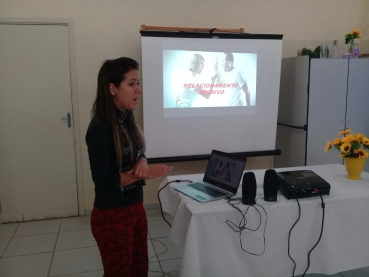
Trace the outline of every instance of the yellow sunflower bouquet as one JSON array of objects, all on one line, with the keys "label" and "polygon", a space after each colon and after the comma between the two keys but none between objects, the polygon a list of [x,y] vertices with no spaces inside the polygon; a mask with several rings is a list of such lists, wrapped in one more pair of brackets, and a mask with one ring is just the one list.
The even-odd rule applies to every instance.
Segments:
[{"label": "yellow sunflower bouquet", "polygon": [[368,152],[364,149],[369,150],[369,138],[364,135],[360,133],[355,134],[351,134],[351,129],[344,130],[346,131],[339,132],[340,135],[344,135],[341,139],[340,137],[335,139],[331,142],[327,142],[324,151],[329,151],[327,150],[333,149],[339,152],[341,157],[353,158],[366,159],[368,156]]}]

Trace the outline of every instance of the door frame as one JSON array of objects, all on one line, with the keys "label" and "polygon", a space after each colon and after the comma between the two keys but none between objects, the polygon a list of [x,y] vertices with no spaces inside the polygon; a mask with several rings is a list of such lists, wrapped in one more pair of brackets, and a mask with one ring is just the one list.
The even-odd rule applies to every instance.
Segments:
[{"label": "door frame", "polygon": [[73,114],[72,123],[74,139],[75,166],[76,170],[77,197],[78,205],[78,215],[85,215],[84,199],[82,162],[81,147],[80,133],[78,96],[77,83],[76,64],[73,19],[61,19],[57,18],[53,19],[43,18],[16,18],[0,17],[0,25],[53,25],[66,26],[68,31],[69,57],[70,83],[71,94],[72,110]]}]

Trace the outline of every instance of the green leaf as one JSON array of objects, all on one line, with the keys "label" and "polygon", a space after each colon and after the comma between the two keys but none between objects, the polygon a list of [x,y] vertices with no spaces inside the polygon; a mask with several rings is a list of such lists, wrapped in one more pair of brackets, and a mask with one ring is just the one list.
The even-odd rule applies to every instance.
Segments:
[{"label": "green leaf", "polygon": [[357,142],[352,142],[352,144],[351,149],[354,150],[358,150],[360,148],[360,144]]}]

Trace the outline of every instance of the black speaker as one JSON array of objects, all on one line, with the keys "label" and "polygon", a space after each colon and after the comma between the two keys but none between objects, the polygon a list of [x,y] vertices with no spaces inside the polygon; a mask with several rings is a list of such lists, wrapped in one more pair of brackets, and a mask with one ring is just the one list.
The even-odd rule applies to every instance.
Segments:
[{"label": "black speaker", "polygon": [[278,189],[279,185],[276,171],[272,169],[267,169],[264,176],[263,190],[264,188],[264,200],[274,202],[272,201],[277,201],[277,197]]},{"label": "black speaker", "polygon": [[247,172],[243,174],[242,189],[242,203],[246,205],[252,205],[256,204],[255,197],[256,199],[256,189],[257,191],[256,184],[256,180],[255,176],[253,172]]}]

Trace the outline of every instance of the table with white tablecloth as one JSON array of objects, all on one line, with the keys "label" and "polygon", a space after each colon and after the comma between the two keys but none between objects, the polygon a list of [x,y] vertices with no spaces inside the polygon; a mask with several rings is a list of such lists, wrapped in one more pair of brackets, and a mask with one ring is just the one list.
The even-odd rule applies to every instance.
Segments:
[{"label": "table with white tablecloth", "polygon": [[[169,236],[173,241],[183,246],[183,253],[180,277],[222,277],[229,276],[236,277],[240,276],[255,277],[283,277],[292,276],[293,263],[288,256],[288,235],[291,228],[298,217],[299,211],[297,201],[293,199],[288,200],[279,192],[277,202],[268,202],[258,198],[257,202],[265,209],[267,216],[260,207],[261,215],[261,227],[256,231],[246,230],[242,232],[241,240],[243,249],[251,253],[260,254],[265,250],[263,254],[259,256],[248,254],[241,249],[239,233],[234,232],[227,224],[228,220],[238,225],[242,219],[241,214],[228,204],[225,199],[206,203],[201,203],[173,189],[177,185],[183,183],[171,183],[160,192],[160,196],[163,211],[173,216],[173,221]],[[369,265],[369,174],[362,172],[362,180],[355,181],[347,179],[344,165],[335,164],[290,168],[280,168],[275,171],[297,170],[304,169],[313,171],[327,181],[331,186],[330,195],[324,195],[325,209],[324,231],[320,242],[310,255],[310,265],[308,273],[332,274]],[[301,217],[291,233],[290,242],[290,254],[297,264],[295,275],[302,274],[308,265],[308,252],[318,240],[321,228],[322,218],[321,198],[317,196],[298,200],[301,206]],[[183,180],[202,181],[203,174],[168,176],[160,185],[159,189],[169,182],[175,180]],[[255,209],[250,208],[246,216],[248,228],[253,229],[259,225],[260,215]],[[255,174],[257,183],[257,198],[263,197],[263,181],[265,170],[252,170]],[[248,206],[242,204],[237,205],[244,213]],[[235,197],[241,197],[241,185],[240,187]],[[264,242],[264,227],[266,222]]]}]

